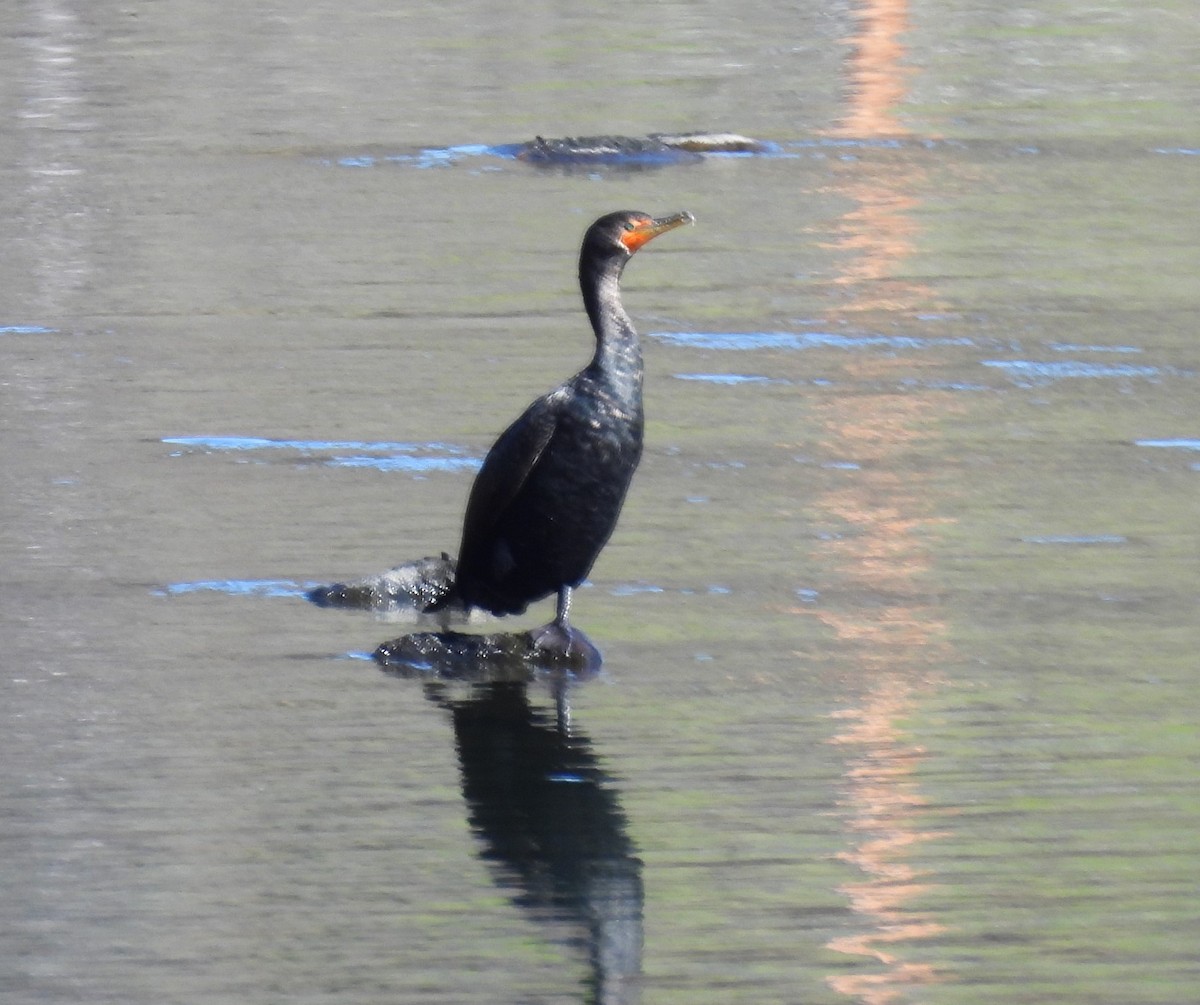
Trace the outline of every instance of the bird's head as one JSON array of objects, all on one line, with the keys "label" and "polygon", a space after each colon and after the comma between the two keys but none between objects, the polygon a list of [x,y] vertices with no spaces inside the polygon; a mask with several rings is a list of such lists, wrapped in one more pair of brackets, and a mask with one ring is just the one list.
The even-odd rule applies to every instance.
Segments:
[{"label": "bird's head", "polygon": [[655,218],[641,211],[618,211],[604,216],[594,222],[588,230],[583,242],[583,255],[601,259],[617,256],[622,259],[627,259],[646,243],[661,234],[686,224],[691,224],[696,221],[690,212],[684,211],[667,216]]}]

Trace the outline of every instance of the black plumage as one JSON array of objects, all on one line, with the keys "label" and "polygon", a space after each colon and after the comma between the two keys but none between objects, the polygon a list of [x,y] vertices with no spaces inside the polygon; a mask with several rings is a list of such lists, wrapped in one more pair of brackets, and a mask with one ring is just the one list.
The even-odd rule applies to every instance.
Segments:
[{"label": "black plumage", "polygon": [[558,593],[558,607],[554,625],[569,636],[568,615],[572,589],[584,580],[615,527],[631,479],[641,457],[643,436],[642,361],[638,336],[620,301],[619,279],[629,258],[652,237],[695,220],[687,211],[658,219],[641,212],[626,211],[607,214],[592,224],[584,236],[579,261],[579,277],[584,304],[596,337],[596,349],[589,364],[563,384],[534,401],[492,446],[474,483],[467,506],[456,572],[457,600],[499,615],[522,613],[531,602]]}]

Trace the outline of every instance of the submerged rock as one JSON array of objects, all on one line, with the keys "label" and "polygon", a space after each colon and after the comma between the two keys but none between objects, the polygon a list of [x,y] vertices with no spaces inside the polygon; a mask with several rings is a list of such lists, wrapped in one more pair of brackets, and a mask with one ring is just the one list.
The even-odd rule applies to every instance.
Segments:
[{"label": "submerged rock", "polygon": [[611,164],[646,165],[697,162],[707,153],[744,153],[767,152],[772,145],[740,134],[723,132],[695,132],[691,133],[654,133],[644,137],[633,137],[609,135],[551,138],[538,137],[519,146],[516,153],[517,159],[533,164],[562,166]]},{"label": "submerged rock", "polygon": [[657,140],[667,146],[692,152],[703,153],[766,153],[774,148],[774,144],[730,132],[693,132],[680,134],[664,133],[651,134],[649,138]]},{"label": "submerged rock", "polygon": [[394,567],[379,575],[347,583],[337,583],[312,589],[306,592],[305,598],[318,606],[359,609],[390,613],[410,611],[417,615],[429,615],[443,622],[466,619],[466,611],[452,600],[434,614],[433,609],[443,604],[453,594],[455,579],[455,561],[445,552],[439,556],[427,557]]}]

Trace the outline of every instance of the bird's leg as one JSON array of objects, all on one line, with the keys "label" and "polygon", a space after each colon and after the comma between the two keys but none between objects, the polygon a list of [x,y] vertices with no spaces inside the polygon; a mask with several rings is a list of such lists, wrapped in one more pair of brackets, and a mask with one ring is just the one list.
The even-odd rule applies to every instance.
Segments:
[{"label": "bird's leg", "polygon": [[584,671],[593,672],[599,669],[601,662],[601,653],[581,630],[572,627],[569,622],[569,614],[572,596],[572,586],[563,586],[559,589],[555,617],[553,621],[531,632],[530,636],[535,650],[553,659],[566,661],[574,672]]},{"label": "bird's leg", "polygon": [[572,590],[570,586],[565,585],[559,588],[556,611],[555,624],[570,634],[569,615],[572,597]]}]

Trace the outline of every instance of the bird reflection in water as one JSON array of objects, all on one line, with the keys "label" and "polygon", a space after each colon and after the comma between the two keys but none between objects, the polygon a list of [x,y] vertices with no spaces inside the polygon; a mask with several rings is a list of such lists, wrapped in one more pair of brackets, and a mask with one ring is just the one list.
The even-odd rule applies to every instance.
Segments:
[{"label": "bird reflection in water", "polygon": [[[530,643],[528,633],[482,636],[451,633],[418,633],[381,645],[375,656],[387,674],[421,680],[426,698],[450,713],[470,826],[480,842],[479,856],[487,863],[497,885],[546,929],[567,932],[556,939],[589,957],[583,1001],[592,1005],[634,1005],[639,1001],[643,935],[643,891],[641,869],[611,777],[604,771],[588,737],[571,721],[569,691],[596,674],[600,665],[572,668],[534,663],[522,657]],[[553,706],[540,707],[531,697],[531,689],[553,695]]]}]

